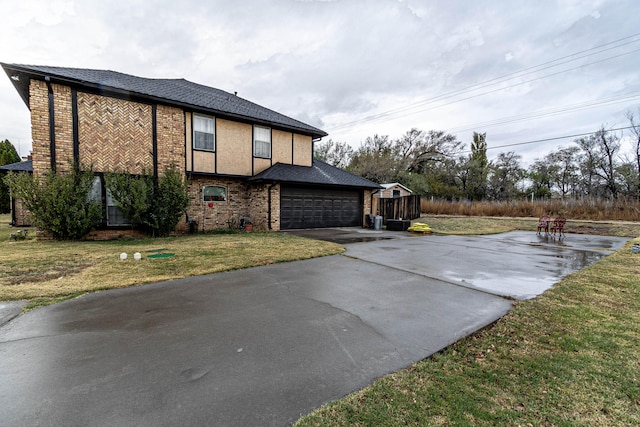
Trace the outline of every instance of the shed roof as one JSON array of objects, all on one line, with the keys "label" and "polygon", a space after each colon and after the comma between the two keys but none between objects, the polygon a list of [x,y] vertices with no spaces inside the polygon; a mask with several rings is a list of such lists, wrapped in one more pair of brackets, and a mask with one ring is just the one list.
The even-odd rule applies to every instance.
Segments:
[{"label": "shed roof", "polygon": [[393,182],[395,183],[384,183],[380,185],[385,189],[389,189],[393,187],[398,186],[404,189],[410,193],[412,193],[414,192],[405,186],[397,182]]},{"label": "shed roof", "polygon": [[278,163],[257,175],[249,179],[250,182],[274,182],[294,184],[305,184],[359,188],[380,189],[380,185],[369,180],[353,174],[316,159],[315,158],[311,167]]},{"label": "shed roof", "polygon": [[74,87],[84,87],[100,93],[110,93],[131,98],[151,101],[233,118],[285,129],[319,138],[328,135],[324,131],[222,90],[194,83],[184,79],[155,79],[139,77],[109,70],[103,70],[0,63],[25,102],[29,107],[29,79],[45,80],[48,76],[51,82],[64,84]]}]

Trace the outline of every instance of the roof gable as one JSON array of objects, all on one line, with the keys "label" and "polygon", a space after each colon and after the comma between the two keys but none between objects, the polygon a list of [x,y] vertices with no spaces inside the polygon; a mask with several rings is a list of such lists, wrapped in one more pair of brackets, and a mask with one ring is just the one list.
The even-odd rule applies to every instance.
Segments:
[{"label": "roof gable", "polygon": [[386,190],[397,186],[402,188],[408,192],[411,193],[413,193],[414,192],[405,186],[397,182],[393,182],[395,183],[384,183],[380,185]]},{"label": "roof gable", "polygon": [[33,78],[43,79],[48,76],[51,81],[69,85],[85,87],[102,92],[111,92],[135,96],[153,101],[211,113],[241,120],[247,120],[260,124],[287,129],[319,138],[328,135],[324,131],[222,90],[194,83],[184,79],[153,79],[134,76],[114,71],[44,66],[4,64],[2,66],[27,105],[29,96],[29,80]]}]

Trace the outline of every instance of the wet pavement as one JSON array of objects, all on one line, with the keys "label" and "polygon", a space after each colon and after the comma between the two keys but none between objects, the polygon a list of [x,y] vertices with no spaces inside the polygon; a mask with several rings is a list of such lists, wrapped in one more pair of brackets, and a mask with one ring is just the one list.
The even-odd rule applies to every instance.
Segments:
[{"label": "wet pavement", "polygon": [[568,234],[560,239],[531,232],[515,231],[493,235],[471,236],[445,236],[431,235],[416,239],[389,240],[349,245],[346,255],[374,263],[415,273],[429,278],[442,280],[457,285],[488,292],[496,295],[518,299],[530,299],[548,289],[562,277],[581,269],[622,247],[629,238]]},{"label": "wet pavement", "polygon": [[[536,239],[535,233],[472,237],[419,236],[387,231],[361,237],[375,240],[348,244],[346,254],[97,293],[23,314],[0,328],[0,409],[0,425],[174,425],[285,426],[316,407],[365,386],[378,377],[422,359],[502,317],[511,307],[511,300],[500,295],[527,298],[574,270],[620,246],[626,239],[567,236],[561,244]],[[545,283],[525,283],[532,275]]]},{"label": "wet pavement", "polygon": [[0,301],[0,327],[6,323],[12,320],[21,314],[23,308],[26,304],[26,301]]}]

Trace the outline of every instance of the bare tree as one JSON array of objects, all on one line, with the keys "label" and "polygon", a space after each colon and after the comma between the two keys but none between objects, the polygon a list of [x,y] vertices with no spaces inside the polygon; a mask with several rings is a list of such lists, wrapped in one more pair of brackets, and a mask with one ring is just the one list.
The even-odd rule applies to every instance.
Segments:
[{"label": "bare tree", "polygon": [[553,183],[553,178],[552,178],[558,166],[548,161],[548,156],[543,159],[537,159],[529,168],[527,172],[527,176],[531,182],[531,186],[528,192],[534,194],[536,198],[547,198],[552,195]]},{"label": "bare tree", "polygon": [[496,160],[491,162],[489,167],[488,194],[491,198],[498,200],[508,200],[519,195],[518,185],[525,176],[525,171],[520,165],[521,156],[512,151],[505,153],[500,153]]},{"label": "bare tree", "polygon": [[407,132],[400,138],[394,142],[394,150],[403,170],[414,173],[425,173],[429,167],[436,163],[442,162],[446,159],[451,158],[454,153],[460,148],[461,142],[457,140],[455,136],[437,130],[424,131],[414,128]]},{"label": "bare tree", "polygon": [[550,153],[545,158],[550,165],[553,165],[551,169],[551,179],[552,183],[558,190],[563,199],[570,193],[575,193],[578,180],[578,169],[577,162],[579,147],[575,147],[561,148],[555,152]]},{"label": "bare tree", "polygon": [[[636,186],[635,193],[636,191],[636,198],[640,201],[640,124],[636,124],[634,118],[633,112],[629,111],[625,114],[630,123],[632,137],[634,138],[635,152],[634,154],[635,158]],[[640,113],[640,107],[639,110]]]},{"label": "bare tree", "polygon": [[385,135],[383,136],[375,135],[372,137],[367,137],[362,146],[355,151],[349,166],[348,170],[358,175],[378,183],[393,182],[401,169],[401,164],[397,157],[393,142]]},{"label": "bare tree", "polygon": [[619,186],[617,181],[618,175],[617,171],[618,163],[617,155],[620,149],[620,137],[616,134],[609,131],[603,127],[594,134],[576,141],[586,156],[587,163],[583,167],[583,174],[588,173],[592,179],[594,175],[601,179],[605,194],[614,199],[618,197]]},{"label": "bare tree", "polygon": [[354,153],[353,148],[345,142],[335,142],[330,138],[327,142],[319,142],[314,145],[314,158],[325,162],[342,169],[346,168],[349,164]]}]

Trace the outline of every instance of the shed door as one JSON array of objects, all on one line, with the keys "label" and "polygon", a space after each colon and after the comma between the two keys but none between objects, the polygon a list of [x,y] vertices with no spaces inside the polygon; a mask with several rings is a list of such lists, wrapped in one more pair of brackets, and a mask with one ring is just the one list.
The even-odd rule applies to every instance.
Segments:
[{"label": "shed door", "polygon": [[281,229],[319,228],[360,226],[362,219],[362,192],[357,190],[328,189],[287,186],[282,185],[281,189],[280,204],[281,210],[280,215]]}]

